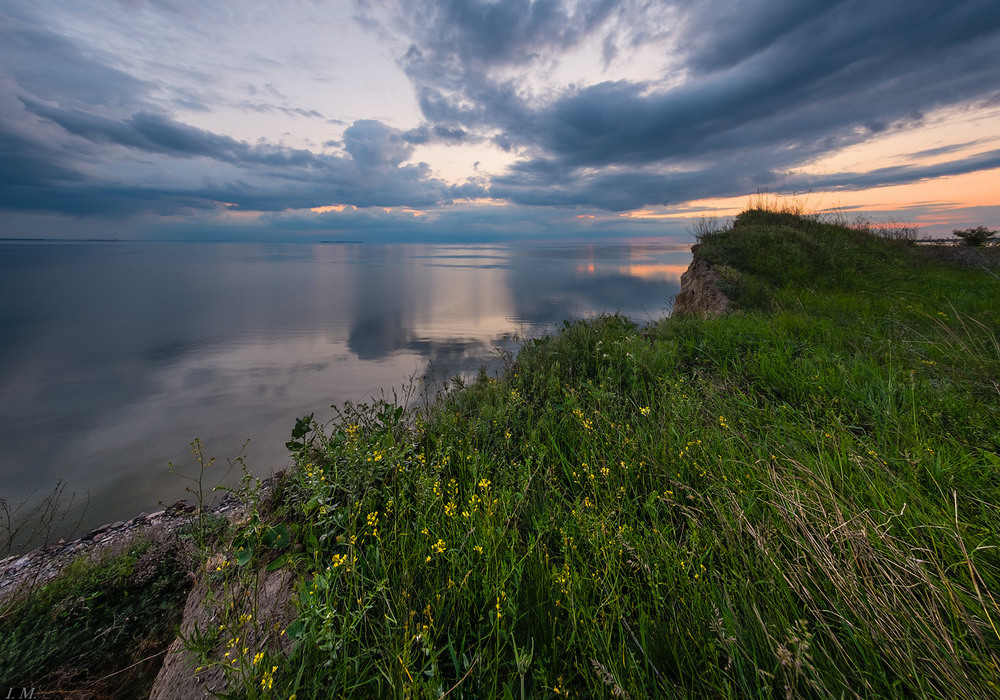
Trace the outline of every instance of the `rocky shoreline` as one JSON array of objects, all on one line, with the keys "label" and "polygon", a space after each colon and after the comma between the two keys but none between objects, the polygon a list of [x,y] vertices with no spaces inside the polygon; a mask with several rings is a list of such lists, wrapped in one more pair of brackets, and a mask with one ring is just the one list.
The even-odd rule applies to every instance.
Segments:
[{"label": "rocky shoreline", "polygon": [[[129,520],[105,524],[69,542],[62,540],[39,547],[26,553],[10,556],[0,561],[0,599],[23,587],[41,585],[55,577],[61,570],[80,556],[96,554],[118,544],[123,544],[142,532],[159,537],[173,532],[197,518],[197,507],[181,500],[153,513],[141,513]],[[206,513],[231,517],[242,511],[242,503],[231,493],[205,509]]]}]

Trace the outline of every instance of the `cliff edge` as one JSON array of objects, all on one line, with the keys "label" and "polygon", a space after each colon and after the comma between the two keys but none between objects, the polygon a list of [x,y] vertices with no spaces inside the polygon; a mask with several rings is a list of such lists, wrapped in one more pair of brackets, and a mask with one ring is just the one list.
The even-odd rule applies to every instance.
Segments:
[{"label": "cliff edge", "polygon": [[731,306],[731,301],[719,288],[719,275],[715,268],[698,254],[699,244],[692,247],[693,258],[688,268],[681,276],[681,289],[674,301],[672,316],[690,316],[703,318],[722,314],[728,311]]}]

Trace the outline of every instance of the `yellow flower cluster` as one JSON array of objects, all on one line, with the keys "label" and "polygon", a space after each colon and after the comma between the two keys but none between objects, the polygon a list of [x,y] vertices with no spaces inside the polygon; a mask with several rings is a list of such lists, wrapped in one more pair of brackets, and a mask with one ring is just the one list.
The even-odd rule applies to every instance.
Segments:
[{"label": "yellow flower cluster", "polygon": [[432,559],[434,555],[442,554],[446,550],[447,546],[445,540],[439,538],[437,542],[431,547],[432,555],[428,555],[425,560],[425,563],[429,563]]},{"label": "yellow flower cluster", "polygon": [[379,538],[378,528],[379,522],[379,511],[372,511],[367,516],[367,524],[371,529],[371,537]]},{"label": "yellow flower cluster", "polygon": [[[702,441],[700,439],[696,440],[687,442],[684,450],[679,453],[679,458],[685,458],[686,456],[691,450],[694,447],[702,444]],[[724,420],[724,419],[720,417],[720,420]]]},{"label": "yellow flower cluster", "polygon": [[593,421],[585,416],[582,410],[577,408],[572,411],[573,414],[584,429],[588,431],[594,431],[594,426]]},{"label": "yellow flower cluster", "polygon": [[563,568],[555,572],[555,580],[564,595],[569,596],[571,593],[571,585],[572,579],[568,562],[564,562]]}]

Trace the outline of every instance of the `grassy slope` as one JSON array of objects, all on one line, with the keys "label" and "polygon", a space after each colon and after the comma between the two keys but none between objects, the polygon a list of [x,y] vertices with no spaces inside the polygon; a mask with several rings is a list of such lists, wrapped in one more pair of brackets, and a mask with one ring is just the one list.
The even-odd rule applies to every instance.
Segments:
[{"label": "grassy slope", "polygon": [[703,236],[700,254],[718,266],[740,310],[729,317],[704,321],[672,318],[642,329],[618,316],[567,325],[559,334],[528,343],[502,379],[485,378],[450,392],[418,418],[386,404],[346,407],[340,421],[298,436],[301,444],[288,513],[297,520],[300,619],[288,632],[299,640],[288,659],[275,654],[237,661],[248,695],[327,696],[597,697],[989,697],[998,695],[1000,557],[996,537],[1000,499],[1000,347],[1000,282],[987,271],[946,266],[926,259],[917,248],[787,215],[749,211],[731,229]]},{"label": "grassy slope", "polygon": [[34,697],[127,698],[147,698],[164,652],[174,636],[189,589],[188,572],[193,565],[191,550],[174,538],[151,540],[141,535],[99,556],[78,558],[51,581],[23,596],[16,595],[0,600],[0,687],[5,696],[22,697],[21,690],[35,689]]}]

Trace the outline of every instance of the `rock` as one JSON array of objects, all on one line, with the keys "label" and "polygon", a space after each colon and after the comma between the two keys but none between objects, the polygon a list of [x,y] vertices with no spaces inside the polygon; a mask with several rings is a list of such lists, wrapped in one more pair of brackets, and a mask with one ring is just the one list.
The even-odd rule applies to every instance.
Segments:
[{"label": "rock", "polygon": [[694,245],[691,250],[694,256],[688,268],[681,277],[681,290],[676,296],[671,316],[690,316],[703,318],[727,313],[731,306],[731,302],[719,288],[719,275],[711,264],[698,256],[698,246]]},{"label": "rock", "polygon": [[189,504],[184,500],[179,500],[165,509],[166,512],[181,513],[191,513],[196,510],[196,506]]},{"label": "rock", "polygon": [[[150,694],[150,700],[181,700],[217,697],[217,693],[226,692],[225,674],[218,665],[198,670],[193,655],[186,651],[182,640],[179,636],[169,647]],[[204,630],[208,622],[204,619],[205,613],[204,599],[207,591],[204,582],[193,587],[187,600],[180,631],[182,635],[191,635],[196,625]]]},{"label": "rock", "polygon": [[[0,561],[0,599],[18,589],[22,583],[29,585],[41,585],[52,578],[77,557],[86,555],[90,551],[99,551],[142,531],[154,529],[158,531],[169,532],[191,521],[197,508],[182,499],[172,505],[150,514],[142,513],[127,521],[119,521],[101,526],[68,543],[63,540],[39,547],[29,552],[10,556]],[[243,512],[243,504],[233,494],[229,494],[219,502],[205,508],[206,512],[225,514],[227,518],[239,520]],[[263,491],[268,491],[279,481],[280,473],[259,482]]]},{"label": "rock", "polygon": [[[199,668],[193,654],[184,648],[182,637],[191,636],[196,628],[204,630],[219,625],[220,613],[216,606],[226,603],[227,597],[236,604],[237,612],[250,603],[253,607],[254,627],[242,631],[244,643],[253,649],[262,648],[278,629],[285,629],[295,617],[294,594],[295,575],[286,568],[262,574],[252,598],[240,596],[239,587],[226,590],[212,589],[203,572],[189,594],[180,628],[180,635],[169,647],[150,694],[150,700],[182,700],[217,697],[229,690],[225,676],[218,663]],[[223,637],[214,651],[216,661],[224,660],[222,655],[228,647],[227,638]],[[291,642],[287,636],[280,635],[278,643],[284,653],[288,652]],[[205,568],[210,570],[215,560],[210,560]]]}]

